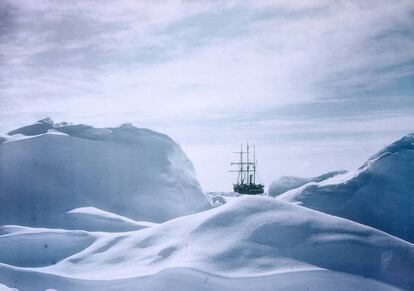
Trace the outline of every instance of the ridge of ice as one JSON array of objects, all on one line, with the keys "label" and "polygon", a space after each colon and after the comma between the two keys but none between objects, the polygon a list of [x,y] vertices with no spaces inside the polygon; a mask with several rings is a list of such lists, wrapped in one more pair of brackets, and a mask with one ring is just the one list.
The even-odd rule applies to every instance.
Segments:
[{"label": "ridge of ice", "polygon": [[[160,222],[179,216],[194,213],[211,207],[198,182],[192,164],[176,142],[167,136],[157,132],[128,125],[112,128],[97,128],[83,124],[55,123],[47,118],[32,125],[25,126],[10,132],[8,140],[0,145],[0,221],[4,224],[18,224],[31,226],[73,228],[88,225],[77,219],[68,220],[68,211],[79,207],[93,207],[138,221]],[[88,223],[93,223],[89,214]]]},{"label": "ridge of ice", "polygon": [[368,159],[362,166],[355,170],[317,183],[309,183],[280,195],[278,199],[297,203],[307,207],[338,216],[350,219],[374,227],[411,242],[414,242],[414,134],[410,134],[386,147]]}]

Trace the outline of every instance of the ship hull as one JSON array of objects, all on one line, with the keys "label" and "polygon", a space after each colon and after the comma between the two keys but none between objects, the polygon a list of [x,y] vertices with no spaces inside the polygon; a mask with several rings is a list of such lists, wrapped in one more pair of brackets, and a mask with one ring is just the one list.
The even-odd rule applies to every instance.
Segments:
[{"label": "ship hull", "polygon": [[242,194],[251,195],[259,195],[264,193],[264,185],[258,184],[249,185],[243,184],[244,185],[236,184],[234,185],[233,186],[233,190],[238,193]]}]

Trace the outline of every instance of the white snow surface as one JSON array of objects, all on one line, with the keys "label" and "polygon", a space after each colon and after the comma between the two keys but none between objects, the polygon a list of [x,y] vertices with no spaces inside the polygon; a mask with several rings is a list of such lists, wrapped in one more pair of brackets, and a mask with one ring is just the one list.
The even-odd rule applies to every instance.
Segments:
[{"label": "white snow surface", "polygon": [[75,125],[64,123],[55,125],[50,119],[9,132],[9,136],[23,135],[25,139],[0,144],[0,224],[17,224],[21,225],[78,229],[75,223],[85,224],[78,220],[68,219],[67,211],[82,207],[92,207],[123,216],[133,220],[160,222],[176,217],[193,213],[210,208],[208,201],[202,191],[196,178],[192,164],[178,145],[167,136],[147,129],[143,129],[127,124],[117,128],[96,128],[85,125]]},{"label": "white snow surface", "polygon": [[157,224],[149,222],[141,221],[135,221],[126,217],[121,216],[116,214],[105,211],[92,207],[81,207],[67,212],[66,215],[67,219],[66,224],[71,225],[73,229],[76,225],[76,228],[89,231],[95,231],[118,232],[137,230],[148,227],[156,225]]},{"label": "white snow surface", "polygon": [[0,291],[17,291],[17,289],[13,288],[9,288],[8,286],[1,284],[0,285]]},{"label": "white snow surface", "polygon": [[316,210],[350,219],[382,230],[411,242],[414,242],[414,133],[406,136],[381,150],[355,171],[336,176],[319,182],[311,182],[300,187],[286,192],[277,198],[282,200],[297,203]]},{"label": "white snow surface", "polygon": [[206,194],[209,199],[210,203],[213,207],[217,207],[222,205],[228,202],[238,198],[242,194],[240,194],[236,192],[206,192]]},{"label": "white snow surface", "polygon": [[[116,128],[101,128],[65,123],[56,124],[49,118],[13,131],[4,139],[0,139],[0,290],[145,290],[278,290],[282,291],[305,290],[362,290],[366,291],[401,290],[414,290],[414,244],[363,224],[298,205],[309,206],[309,200],[322,209],[344,199],[352,214],[359,207],[365,207],[366,214],[364,224],[372,224],[371,215],[376,219],[375,207],[379,207],[380,213],[400,220],[402,227],[409,226],[411,215],[406,205],[413,202],[408,189],[412,189],[412,158],[413,136],[409,135],[375,155],[357,171],[321,179],[316,178],[275,198],[260,196],[239,196],[234,193],[209,194],[209,200],[216,208],[211,208],[196,179],[191,163],[176,143],[165,135],[127,125]],[[340,193],[352,200],[348,203],[344,197],[334,197]],[[394,195],[384,195],[394,189]]]},{"label": "white snow surface", "polygon": [[[5,250],[0,257],[0,283],[23,290],[43,290],[50,287],[59,290],[166,290],[173,288],[180,290],[251,290],[257,288],[264,290],[410,290],[414,287],[414,245],[364,225],[271,198],[261,197],[240,197],[220,207],[199,213],[174,219],[164,223],[139,230],[119,233],[37,229],[7,226],[0,237],[6,241],[13,240],[14,248],[23,248],[32,256],[22,261],[14,256],[6,256],[14,250]],[[25,237],[37,235],[35,244],[26,244]],[[45,255],[44,243],[58,255]],[[61,248],[71,251],[62,257]]]},{"label": "white snow surface", "polygon": [[269,186],[269,196],[277,196],[289,190],[297,188],[307,183],[314,182],[320,182],[335,176],[346,173],[343,169],[339,171],[333,171],[316,177],[308,178],[299,177],[291,176],[283,176],[276,180],[272,182]]}]

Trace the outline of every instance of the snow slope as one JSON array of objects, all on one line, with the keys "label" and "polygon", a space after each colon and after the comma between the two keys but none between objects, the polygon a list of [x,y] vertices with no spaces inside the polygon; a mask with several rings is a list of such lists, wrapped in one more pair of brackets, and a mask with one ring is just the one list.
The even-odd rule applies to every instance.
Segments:
[{"label": "snow slope", "polygon": [[142,221],[138,222],[128,218],[92,207],[83,207],[68,211],[65,215],[67,219],[65,222],[67,228],[84,230],[91,231],[120,232],[136,230],[156,225],[153,223]]},{"label": "snow slope", "polygon": [[[88,233],[94,238],[93,243],[77,253],[48,266],[33,268],[21,268],[0,260],[0,278],[1,283],[26,290],[39,290],[50,288],[61,290],[163,290],[174,288],[181,290],[250,290],[258,288],[262,290],[395,290],[392,286],[411,291],[414,287],[414,245],[364,225],[271,198],[261,197],[241,197],[224,205],[207,211],[179,218],[137,231],[118,233]],[[43,249],[25,246],[34,253],[42,253]],[[66,231],[69,238],[78,232]]]},{"label": "snow slope", "polygon": [[[242,278],[230,278],[189,269],[168,269],[152,275],[119,280],[84,280],[70,279],[54,275],[39,273],[28,270],[19,270],[0,265],[0,277],[15,277],[15,283],[9,283],[13,286],[17,286],[24,291],[54,290],[63,291],[68,290],[125,291],[135,290],[146,291],[168,291],[172,290],[189,291],[220,291],[249,291],[253,290],[270,291],[296,291],[300,290],[315,291],[394,291],[402,290],[368,278],[343,273],[321,270],[283,273],[265,276]],[[6,287],[0,291],[17,290]]]},{"label": "snow slope", "polygon": [[[56,124],[48,118],[33,124],[10,132],[7,140],[0,145],[0,224],[14,224],[30,226],[53,227],[81,229],[85,224],[79,215],[77,220],[68,219],[67,212],[79,207],[92,207],[136,220],[159,222],[210,208],[209,203],[200,188],[191,163],[177,144],[167,136],[150,130],[137,128],[127,124],[117,128],[96,128],[85,125],[74,125],[66,123]],[[72,225],[78,221],[81,226]]]},{"label": "snow slope", "polygon": [[290,190],[277,198],[284,200],[298,203],[304,206],[338,216],[344,217],[382,230],[411,242],[414,242],[414,134],[410,134],[386,147],[372,157],[356,171],[334,177],[317,183],[311,182],[297,189]]},{"label": "snow slope", "polygon": [[269,186],[269,195],[274,197],[279,195],[289,190],[297,188],[307,183],[312,182],[320,182],[327,179],[337,175],[346,173],[346,171],[341,170],[339,171],[333,171],[316,177],[310,178],[306,178],[290,176],[283,176],[276,180],[272,182]]},{"label": "snow slope", "polygon": [[13,291],[18,290],[14,288],[10,288],[5,285],[1,284],[0,285],[0,291]]},{"label": "snow slope", "polygon": [[64,123],[56,124],[49,118],[13,131],[4,139],[0,139],[0,289],[39,290],[281,290],[414,290],[414,244],[360,223],[303,207],[295,203],[326,208],[326,212],[343,208],[344,213],[359,214],[361,223],[372,225],[378,220],[380,229],[386,229],[391,216],[393,231],[404,229],[409,235],[412,221],[413,157],[414,136],[410,135],[381,151],[355,172],[315,179],[275,198],[223,195],[211,197],[224,199],[225,204],[211,209],[195,178],[191,163],[176,143],[165,135],[127,125],[116,128],[100,128]]},{"label": "snow slope", "polygon": [[88,233],[83,231],[71,231],[33,228],[17,226],[0,226],[0,262],[20,267],[40,267],[55,264],[59,261],[77,253],[83,250],[92,244],[96,238]]}]

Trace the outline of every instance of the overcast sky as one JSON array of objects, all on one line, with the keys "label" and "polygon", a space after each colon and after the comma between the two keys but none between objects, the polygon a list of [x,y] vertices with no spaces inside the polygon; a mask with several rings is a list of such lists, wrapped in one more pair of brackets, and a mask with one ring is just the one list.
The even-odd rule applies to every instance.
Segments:
[{"label": "overcast sky", "polygon": [[384,145],[412,131],[414,127],[414,1],[408,1],[154,1],[46,1],[2,0],[0,4],[0,131],[4,132],[48,116],[55,120],[104,126],[112,126],[127,122],[167,133],[181,145],[193,162],[203,187],[207,190],[227,190],[231,189],[232,177],[227,171],[233,154],[241,142],[249,141],[256,144],[261,180],[267,184],[280,175],[310,176],[337,169],[353,169]]}]

